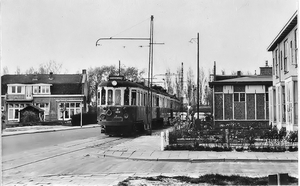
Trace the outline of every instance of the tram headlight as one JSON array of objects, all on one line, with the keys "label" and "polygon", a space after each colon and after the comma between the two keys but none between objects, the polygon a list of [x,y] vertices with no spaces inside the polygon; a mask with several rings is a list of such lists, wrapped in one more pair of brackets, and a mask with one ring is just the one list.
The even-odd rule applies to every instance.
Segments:
[{"label": "tram headlight", "polygon": [[107,110],[106,113],[107,116],[111,116],[112,115],[112,111],[111,110]]},{"label": "tram headlight", "polygon": [[126,113],[123,115],[125,119],[128,119],[129,115]]}]

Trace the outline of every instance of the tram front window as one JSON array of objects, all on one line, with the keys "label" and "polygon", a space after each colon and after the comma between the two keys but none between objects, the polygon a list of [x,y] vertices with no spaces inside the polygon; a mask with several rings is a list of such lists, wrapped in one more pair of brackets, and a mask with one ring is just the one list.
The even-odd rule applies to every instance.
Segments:
[{"label": "tram front window", "polygon": [[129,105],[129,90],[127,87],[124,92],[124,105]]},{"label": "tram front window", "polygon": [[111,105],[113,104],[113,90],[108,90],[108,103],[106,104]]},{"label": "tram front window", "polygon": [[131,105],[136,105],[136,101],[137,95],[136,94],[136,90],[132,90],[131,95]]},{"label": "tram front window", "polygon": [[116,89],[115,92],[115,105],[121,105],[121,90],[120,89]]}]

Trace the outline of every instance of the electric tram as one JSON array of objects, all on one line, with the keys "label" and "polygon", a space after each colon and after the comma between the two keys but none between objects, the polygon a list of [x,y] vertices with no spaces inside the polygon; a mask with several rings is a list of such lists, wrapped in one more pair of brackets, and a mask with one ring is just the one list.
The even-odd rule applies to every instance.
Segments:
[{"label": "electric tram", "polygon": [[173,113],[179,111],[180,107],[180,100],[174,96],[170,95],[160,87],[148,87],[145,82],[139,83],[130,81],[125,79],[124,76],[109,76],[108,80],[101,83],[98,88],[97,96],[98,122],[103,127],[105,135],[134,135],[139,132],[150,131],[155,128],[161,127],[169,121],[169,119],[173,118]]}]

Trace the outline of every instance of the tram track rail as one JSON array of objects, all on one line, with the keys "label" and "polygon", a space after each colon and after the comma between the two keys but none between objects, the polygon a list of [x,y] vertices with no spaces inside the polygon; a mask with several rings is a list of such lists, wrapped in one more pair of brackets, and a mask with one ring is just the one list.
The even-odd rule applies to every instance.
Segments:
[{"label": "tram track rail", "polygon": [[100,139],[93,139],[88,141],[80,142],[81,140],[76,143],[71,144],[65,143],[45,148],[32,150],[21,154],[11,156],[13,157],[7,158],[3,157],[2,160],[2,166],[3,164],[2,170],[3,172],[33,164],[52,159],[62,156],[77,152],[91,148],[98,148],[100,147],[109,148],[110,144],[114,144],[114,146],[116,142],[121,142],[119,143],[125,142],[132,139],[133,138],[127,138],[119,137],[117,138],[105,137]]}]

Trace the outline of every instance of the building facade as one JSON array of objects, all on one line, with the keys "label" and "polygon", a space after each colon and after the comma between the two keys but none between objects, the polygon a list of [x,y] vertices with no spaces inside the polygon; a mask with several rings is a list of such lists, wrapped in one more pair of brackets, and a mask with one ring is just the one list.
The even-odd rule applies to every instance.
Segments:
[{"label": "building facade", "polygon": [[273,72],[272,77],[273,83],[269,90],[269,109],[270,107],[269,114],[269,125],[276,126],[280,129],[285,127],[287,131],[293,131],[298,130],[298,64],[298,46],[297,39],[298,41],[297,18],[298,12],[295,12],[294,14],[275,38],[272,42],[267,49],[270,52],[272,52],[273,64]]},{"label": "building facade", "polygon": [[20,122],[20,111],[29,106],[33,106],[44,110],[42,121],[65,121],[70,120],[72,115],[87,111],[87,105],[88,87],[86,70],[82,70],[82,74],[39,74],[17,75],[3,75],[1,78],[1,100],[2,112],[5,116],[5,123],[7,124]]},{"label": "building facade", "polygon": [[217,127],[221,125],[232,123],[237,123],[244,126],[249,126],[255,123],[264,128],[268,127],[269,118],[268,103],[268,89],[272,84],[272,67],[269,67],[266,63],[266,67],[261,67],[261,71],[260,75],[241,75],[240,71],[237,72],[237,75],[214,75],[214,79],[209,84],[213,91],[213,111],[214,125]]}]

